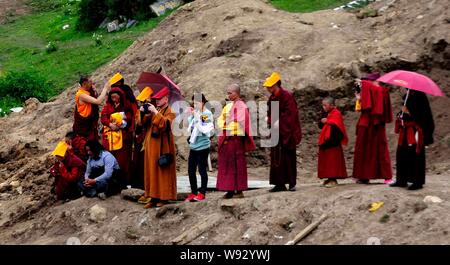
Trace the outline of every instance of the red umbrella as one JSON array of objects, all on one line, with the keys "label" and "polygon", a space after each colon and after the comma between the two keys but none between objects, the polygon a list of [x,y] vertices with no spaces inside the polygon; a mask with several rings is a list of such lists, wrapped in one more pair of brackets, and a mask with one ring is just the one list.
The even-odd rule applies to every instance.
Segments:
[{"label": "red umbrella", "polygon": [[[424,75],[413,72],[401,70],[397,70],[388,73],[377,79],[377,81],[392,85],[404,87],[408,89],[403,105],[405,106],[409,96],[410,89],[418,91],[435,96],[444,96],[444,94],[437,85],[437,84],[428,77]],[[402,109],[401,117],[403,117],[403,111]],[[402,124],[403,126],[403,119]]]},{"label": "red umbrella", "polygon": [[142,72],[136,84],[139,90],[143,90],[148,85],[152,90],[154,94],[155,94],[165,87],[168,87],[170,92],[169,95],[169,102],[171,105],[178,101],[185,101],[181,93],[181,90],[168,76],[158,73]]},{"label": "red umbrella", "polygon": [[434,82],[428,77],[419,73],[401,70],[397,70],[388,73],[377,79],[377,81],[392,85],[399,86],[414,90],[419,91],[435,96],[444,96],[444,94],[435,82]]}]

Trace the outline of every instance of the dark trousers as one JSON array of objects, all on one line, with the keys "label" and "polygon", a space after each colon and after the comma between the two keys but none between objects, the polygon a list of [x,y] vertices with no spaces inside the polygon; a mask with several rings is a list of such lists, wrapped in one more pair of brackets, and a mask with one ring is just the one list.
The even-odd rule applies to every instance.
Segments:
[{"label": "dark trousers", "polygon": [[426,165],[425,150],[424,146],[417,155],[416,150],[416,145],[408,146],[405,144],[397,147],[396,158],[397,166],[396,177],[397,177],[396,181],[403,184],[410,182],[417,185],[424,185],[425,183]]},{"label": "dark trousers", "polygon": [[[207,161],[210,149],[208,148],[201,150],[197,151],[193,150],[190,150],[188,161],[188,171],[191,188],[193,194],[197,194],[197,192],[201,192],[202,194],[206,194],[208,180],[207,169]],[[197,180],[196,175],[197,165],[198,167],[199,173],[201,176],[201,186],[199,190],[197,187]]]}]

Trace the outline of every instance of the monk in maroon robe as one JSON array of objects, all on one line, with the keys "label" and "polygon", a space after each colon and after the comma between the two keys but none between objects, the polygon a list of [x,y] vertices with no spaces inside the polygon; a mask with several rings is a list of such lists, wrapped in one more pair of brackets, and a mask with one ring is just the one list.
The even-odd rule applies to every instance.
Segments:
[{"label": "monk in maroon robe", "polygon": [[74,114],[73,133],[75,134],[70,137],[72,142],[71,145],[83,161],[87,161],[87,155],[82,153],[85,149],[86,142],[90,140],[98,140],[98,133],[99,105],[102,104],[110,88],[109,83],[105,84],[99,97],[94,89],[92,80],[87,76],[82,76],[79,81],[80,87],[75,96],[75,107]]},{"label": "monk in maroon robe", "polygon": [[318,126],[322,129],[318,141],[319,148],[318,163],[318,178],[327,180],[322,184],[326,187],[333,187],[337,185],[337,179],[347,178],[346,166],[342,146],[348,144],[348,139],[341,112],[335,107],[335,99],[328,97],[322,101],[323,108],[327,115],[326,117],[321,119]]},{"label": "monk in maroon robe", "polygon": [[242,198],[244,190],[248,189],[248,184],[247,167],[245,153],[254,150],[256,147],[252,137],[250,116],[247,105],[240,99],[240,90],[239,85],[233,84],[227,90],[228,97],[232,102],[226,105],[218,119],[217,123],[220,130],[218,142],[218,164],[217,189],[223,191],[228,191],[224,196],[225,199],[234,198]]},{"label": "monk in maroon robe", "polygon": [[383,179],[387,181],[392,179],[392,171],[387,139],[386,133],[385,124],[392,122],[393,118],[392,110],[389,92],[387,88],[382,87],[379,83],[375,81],[379,76],[379,74],[370,74],[366,80],[361,80],[361,91],[360,95],[361,109],[361,115],[357,125],[353,169],[353,177],[357,179],[359,184],[368,184],[371,179]]},{"label": "monk in maroon robe", "polygon": [[[118,81],[110,86],[113,88],[119,88],[123,93],[125,102],[124,104],[130,108],[131,108],[132,112],[131,120],[126,120],[130,124],[124,132],[124,134],[127,134],[123,143],[126,150],[131,150],[129,169],[129,172],[125,173],[128,179],[128,183],[134,185],[135,179],[140,177],[135,174],[141,172],[136,172],[139,168],[139,160],[142,160],[142,158],[136,154],[141,151],[142,145],[134,145],[134,141],[136,128],[136,117],[138,114],[138,103],[133,91],[129,85],[125,84],[124,78],[123,77]],[[140,175],[141,178],[144,175]],[[133,145],[134,147],[136,150],[133,149]]]},{"label": "monk in maroon robe", "polygon": [[[273,73],[265,82],[264,85],[271,94],[268,103],[268,123],[271,129],[278,130],[278,142],[275,146],[271,148],[270,184],[275,185],[269,192],[286,191],[286,184],[289,184],[289,191],[295,191],[297,175],[297,159],[296,148],[302,138],[298,107],[294,97],[290,92],[281,87],[281,82],[280,77],[277,73]],[[278,119],[272,120],[272,107],[272,102],[279,102]]]},{"label": "monk in maroon robe", "polygon": [[[103,108],[101,114],[101,123],[113,131],[122,130],[122,148],[115,150],[111,150],[109,141],[105,135],[105,131],[103,137],[102,142],[105,149],[111,152],[118,162],[120,167],[123,171],[125,176],[124,184],[130,183],[131,179],[130,173],[131,173],[130,166],[131,168],[132,146],[133,139],[132,132],[130,135],[129,128],[131,123],[133,112],[132,107],[128,105],[123,92],[119,88],[113,87],[109,93],[107,102]],[[126,119],[127,124],[124,128],[120,128],[116,125],[111,122],[111,114],[124,112],[126,116],[125,121]]]},{"label": "monk in maroon robe", "polygon": [[80,193],[78,192],[77,183],[83,176],[87,165],[70,150],[65,153],[64,157],[56,156],[58,160],[55,164],[50,171],[51,175],[55,178],[54,188],[55,186],[55,192],[58,200],[75,199],[80,197]]}]

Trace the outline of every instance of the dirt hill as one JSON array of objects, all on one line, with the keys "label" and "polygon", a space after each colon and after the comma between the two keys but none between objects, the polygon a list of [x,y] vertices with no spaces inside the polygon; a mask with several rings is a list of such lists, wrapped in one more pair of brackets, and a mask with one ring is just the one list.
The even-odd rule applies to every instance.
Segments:
[{"label": "dirt hill", "polygon": [[[1,241],[15,243],[64,243],[68,237],[76,235],[87,241],[88,230],[98,226],[104,232],[87,243],[168,243],[171,238],[205,216],[224,219],[198,243],[247,243],[242,237],[246,231],[258,235],[249,237],[252,243],[282,243],[324,212],[332,213],[329,219],[306,241],[310,243],[365,243],[364,238],[371,231],[385,230],[389,243],[449,243],[442,222],[433,221],[435,217],[450,214],[443,204],[424,207],[421,201],[425,195],[436,195],[445,200],[449,199],[445,192],[450,166],[448,155],[450,148],[450,127],[448,122],[450,86],[450,23],[450,14],[447,0],[379,1],[366,8],[379,13],[374,17],[367,17],[363,14],[329,10],[305,14],[286,13],[261,0],[198,0],[184,6],[161,23],[159,27],[137,41],[119,57],[95,72],[93,76],[99,87],[117,70],[123,73],[128,83],[134,84],[142,70],[152,71],[161,64],[188,97],[195,91],[203,91],[210,100],[224,100],[226,86],[233,82],[240,82],[247,100],[262,100],[267,96],[261,85],[265,77],[275,70],[281,72],[284,86],[294,91],[302,114],[304,138],[297,152],[299,159],[299,183],[307,183],[296,192],[271,195],[264,191],[248,192],[250,198],[238,201],[231,205],[221,205],[220,194],[211,194],[206,202],[193,205],[175,204],[159,219],[154,217],[156,210],[144,210],[139,206],[116,198],[104,201],[82,199],[54,207],[54,199],[49,194],[51,180],[47,173],[50,162],[47,156],[58,140],[72,127],[74,85],[47,104],[29,100],[24,111],[0,120],[0,210]],[[359,115],[353,112],[353,80],[363,72],[378,71],[387,72],[399,68],[421,72],[428,75],[440,85],[448,97],[430,99],[436,123],[435,144],[427,149],[428,166],[431,176],[425,191],[409,193],[379,185],[363,187],[350,184],[329,191],[318,186],[315,176],[316,157],[316,141],[318,133],[316,122],[321,97],[330,94],[338,98],[338,104],[345,114],[345,120],[350,136],[350,142],[345,151],[350,173],[354,143],[354,126]],[[267,179],[267,150],[261,149],[249,155],[250,178]],[[95,202],[108,209],[107,220],[99,224],[91,223],[85,226],[86,216],[79,220],[73,216],[84,215]],[[393,216],[386,226],[378,222],[378,214],[367,219],[366,206],[377,199],[391,203],[379,212]],[[431,235],[413,239],[406,235],[415,231],[404,227],[428,217],[427,229],[445,234],[441,237]],[[186,175],[187,150],[184,137],[177,140],[179,175]],[[145,233],[127,216],[145,217],[149,226],[159,228]],[[395,150],[396,138],[390,125],[387,130],[392,154]],[[399,111],[400,93],[396,90],[392,94],[394,111]],[[111,239],[100,235],[109,235],[119,230],[127,235]],[[279,228],[277,219],[283,216],[290,220]],[[289,221],[296,224],[289,229]],[[217,156],[212,154],[214,165]],[[240,224],[231,228],[230,223]]]}]

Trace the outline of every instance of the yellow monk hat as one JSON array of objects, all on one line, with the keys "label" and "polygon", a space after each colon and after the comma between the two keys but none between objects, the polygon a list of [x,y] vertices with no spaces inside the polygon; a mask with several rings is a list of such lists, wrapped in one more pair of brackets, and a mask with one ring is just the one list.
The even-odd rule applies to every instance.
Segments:
[{"label": "yellow monk hat", "polygon": [[123,118],[122,114],[120,112],[116,112],[112,114],[111,114],[110,118],[111,122],[117,125],[118,126],[120,126],[122,124]]},{"label": "yellow monk hat", "polygon": [[277,83],[277,82],[281,80],[281,79],[280,75],[276,72],[273,72],[265,81],[263,85],[265,87],[271,87]]},{"label": "yellow monk hat", "polygon": [[152,95],[153,91],[150,87],[148,87],[148,86],[144,88],[136,98],[136,100],[143,102],[144,101],[150,97]]},{"label": "yellow monk hat", "polygon": [[53,152],[50,154],[53,156],[57,156],[64,157],[66,152],[68,148],[68,146],[66,142],[64,141],[60,141],[57,145]]},{"label": "yellow monk hat", "polygon": [[123,79],[123,77],[120,73],[116,73],[109,81],[109,84],[112,85],[116,83],[122,79]]}]

